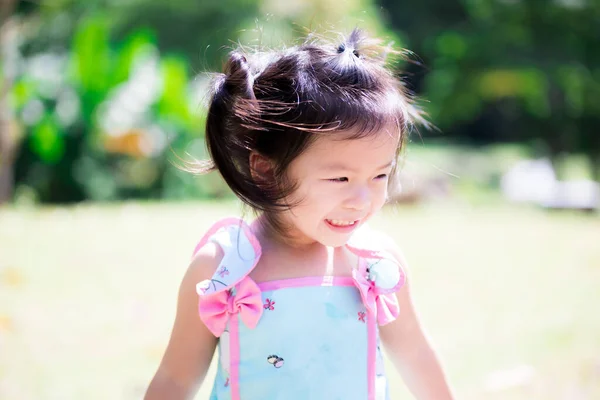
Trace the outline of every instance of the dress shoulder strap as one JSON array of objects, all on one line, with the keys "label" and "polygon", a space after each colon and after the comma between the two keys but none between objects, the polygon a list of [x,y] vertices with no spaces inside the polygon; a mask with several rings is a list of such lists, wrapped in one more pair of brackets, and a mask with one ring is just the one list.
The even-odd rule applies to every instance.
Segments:
[{"label": "dress shoulder strap", "polygon": [[224,255],[212,278],[198,283],[196,289],[200,296],[216,293],[231,289],[241,281],[253,270],[261,256],[261,247],[257,239],[250,228],[242,219],[231,217],[219,221],[210,228],[197,245],[194,251],[194,256],[208,241],[219,245],[222,250]]},{"label": "dress shoulder strap", "polygon": [[405,283],[405,274],[398,260],[385,249],[390,248],[384,243],[390,240],[379,233],[370,230],[367,226],[363,226],[354,233],[346,246],[359,257],[358,267],[353,270],[353,277],[355,284],[359,290],[362,300],[369,312],[375,313],[379,326],[385,325],[395,320],[400,312],[398,300],[395,294]]},{"label": "dress shoulder strap", "polygon": [[377,288],[378,292],[384,294],[396,292],[405,282],[405,272],[397,259],[385,249],[385,241],[390,240],[380,233],[372,230],[369,226],[365,225],[358,229],[352,236],[346,245],[354,254],[358,255],[360,259],[357,273],[363,276]]}]

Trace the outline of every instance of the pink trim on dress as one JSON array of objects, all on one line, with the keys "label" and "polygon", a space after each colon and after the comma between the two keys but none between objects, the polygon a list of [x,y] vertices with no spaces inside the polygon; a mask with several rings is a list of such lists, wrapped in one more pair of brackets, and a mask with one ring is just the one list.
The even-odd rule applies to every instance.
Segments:
[{"label": "pink trim on dress", "polygon": [[[205,294],[210,294],[228,289],[234,287],[250,273],[256,266],[262,254],[262,249],[260,243],[253,233],[252,229],[241,219],[234,217],[228,217],[217,222],[206,232],[194,249],[192,257],[206,244],[207,244],[211,237],[215,234],[222,228],[234,225],[239,226],[241,230],[253,248],[255,254],[250,267],[246,270],[244,274],[236,280],[230,282],[224,287],[214,291],[210,290]],[[219,275],[223,272],[227,271],[226,274],[229,275],[229,270],[222,271],[218,268],[213,276],[213,280],[215,275]],[[206,293],[198,293],[202,295]]]},{"label": "pink trim on dress", "polygon": [[257,239],[253,233],[251,228],[242,220],[238,218],[234,217],[227,217],[227,218],[220,220],[211,227],[204,235],[196,246],[193,252],[192,256],[195,256],[198,251],[207,243],[211,236],[215,234],[218,230],[224,227],[231,225],[238,225],[243,230],[254,249],[257,256],[256,258],[259,259],[261,254],[261,248],[260,244]]},{"label": "pink trim on dress", "polygon": [[368,396],[368,400],[376,400],[376,387],[375,383],[376,373],[377,339],[377,331],[376,326],[377,322],[375,314],[371,309],[367,309],[367,362]]},{"label": "pink trim on dress", "polygon": [[359,291],[365,307],[376,314],[379,325],[384,325],[396,319],[399,314],[399,305],[396,295],[393,293],[386,294],[377,286],[375,281],[369,280],[366,271],[366,263],[361,258],[360,268],[353,271],[354,282]]},{"label": "pink trim on dress", "polygon": [[239,333],[238,324],[239,322],[237,314],[231,314],[231,317],[229,321],[230,341],[230,376],[231,396],[231,400],[240,400],[239,370],[240,352]]},{"label": "pink trim on dress", "polygon": [[271,291],[286,288],[292,288],[308,286],[354,286],[354,281],[352,277],[324,276],[313,276],[311,277],[307,277],[293,278],[269,281],[258,283],[258,286],[261,291]]}]

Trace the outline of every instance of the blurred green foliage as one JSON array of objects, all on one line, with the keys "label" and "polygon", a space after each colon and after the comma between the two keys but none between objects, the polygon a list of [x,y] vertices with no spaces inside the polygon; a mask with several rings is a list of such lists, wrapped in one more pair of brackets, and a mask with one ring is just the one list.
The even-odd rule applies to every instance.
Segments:
[{"label": "blurred green foliage", "polygon": [[[17,2],[12,28],[16,33],[7,46],[15,55],[2,62],[2,71],[13,72],[9,106],[18,134],[11,134],[18,142],[15,166],[16,196],[30,196],[42,202],[63,202],[133,198],[176,198],[225,196],[227,192],[217,176],[198,178],[175,167],[184,158],[205,156],[203,137],[204,107],[209,76],[203,72],[219,70],[229,48],[238,40],[244,44],[278,48],[311,31],[345,31],[357,25],[378,36],[414,51],[416,56],[406,64],[408,85],[428,102],[424,106],[444,137],[459,143],[521,142],[535,152],[557,157],[566,152],[583,153],[594,163],[594,172],[600,172],[600,136],[595,130],[600,117],[600,5],[594,2],[572,1],[436,1],[349,0],[341,4],[333,0],[226,0],[215,2],[128,0],[57,0],[45,3]],[[438,132],[422,132],[428,141],[436,139]]]},{"label": "blurred green foliage", "polygon": [[192,113],[189,109],[187,87],[189,79],[185,60],[175,57],[160,57],[157,53],[154,35],[151,30],[141,29],[133,32],[117,45],[111,44],[109,18],[105,13],[97,12],[81,19],[73,35],[69,50],[65,54],[47,53],[30,57],[30,70],[26,70],[15,80],[13,102],[16,112],[23,120],[24,137],[16,168],[17,181],[34,189],[37,198],[46,202],[66,202],[86,199],[107,200],[129,197],[164,197],[161,180],[169,166],[166,157],[169,148],[176,147],[202,124],[202,115]]},{"label": "blurred green foliage", "polygon": [[444,136],[465,143],[521,142],[530,145],[533,152],[555,158],[564,153],[583,153],[592,163],[596,179],[600,178],[600,135],[597,130],[600,120],[600,2],[573,0],[548,1],[542,0],[467,0],[455,1],[422,0],[418,2],[379,0],[387,12],[388,21],[392,28],[404,32],[409,48],[417,54],[427,71],[414,69],[413,83],[428,101],[426,107],[434,123],[441,128]]}]

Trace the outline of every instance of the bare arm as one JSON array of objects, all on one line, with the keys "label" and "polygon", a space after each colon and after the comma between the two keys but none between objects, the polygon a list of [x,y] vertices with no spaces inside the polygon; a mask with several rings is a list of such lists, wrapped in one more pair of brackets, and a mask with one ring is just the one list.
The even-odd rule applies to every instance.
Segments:
[{"label": "bare arm", "polygon": [[180,286],[176,316],[170,339],[166,350],[157,372],[151,382],[144,398],[146,400],[185,400],[193,398],[206,375],[215,351],[217,339],[205,326],[198,316],[198,296],[196,290],[196,283],[206,279],[210,279],[223,256],[219,246],[209,243],[198,252],[187,271]]},{"label": "bare arm", "polygon": [[[409,389],[417,400],[450,400],[454,399],[439,361],[421,326],[412,301],[410,291],[410,280],[407,273],[407,279],[405,285],[396,292],[400,307],[400,316],[394,321],[380,328],[381,338],[387,353]],[[396,257],[406,271],[406,263],[399,250],[393,246],[389,251]]]}]

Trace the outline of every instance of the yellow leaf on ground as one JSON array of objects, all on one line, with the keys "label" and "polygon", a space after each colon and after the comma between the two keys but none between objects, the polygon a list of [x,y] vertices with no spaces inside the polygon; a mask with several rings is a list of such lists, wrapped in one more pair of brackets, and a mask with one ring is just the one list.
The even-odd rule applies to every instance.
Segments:
[{"label": "yellow leaf on ground", "polygon": [[18,287],[22,286],[25,280],[21,272],[16,268],[7,267],[1,270],[0,273],[0,284],[10,287]]},{"label": "yellow leaf on ground", "polygon": [[0,331],[4,331],[8,332],[13,331],[14,325],[13,327],[12,319],[9,315],[0,314]]}]

